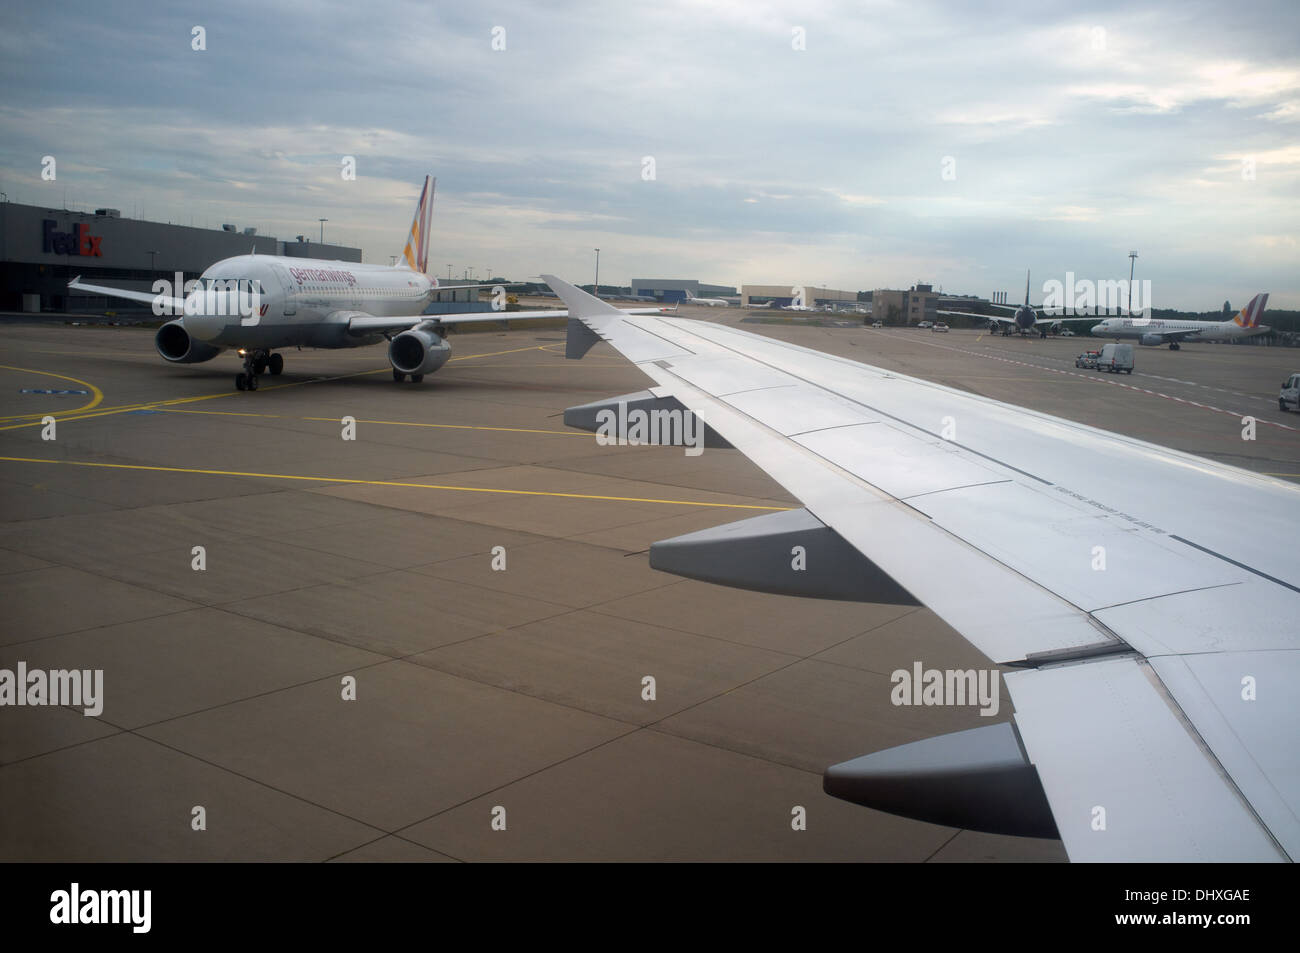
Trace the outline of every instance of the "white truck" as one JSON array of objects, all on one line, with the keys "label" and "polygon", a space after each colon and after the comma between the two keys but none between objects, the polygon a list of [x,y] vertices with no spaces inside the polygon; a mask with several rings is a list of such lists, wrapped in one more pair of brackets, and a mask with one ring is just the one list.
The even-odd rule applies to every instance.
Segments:
[{"label": "white truck", "polygon": [[1104,345],[1097,361],[1097,369],[1104,372],[1117,373],[1123,372],[1131,375],[1134,367],[1133,344],[1113,342]]},{"label": "white truck", "polygon": [[1282,385],[1279,395],[1279,409],[1284,412],[1291,409],[1300,410],[1300,372],[1291,375]]}]

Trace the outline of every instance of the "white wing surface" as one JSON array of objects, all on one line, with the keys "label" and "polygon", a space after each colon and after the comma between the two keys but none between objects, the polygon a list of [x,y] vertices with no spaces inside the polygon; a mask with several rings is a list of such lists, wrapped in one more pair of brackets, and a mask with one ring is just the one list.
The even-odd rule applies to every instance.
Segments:
[{"label": "white wing surface", "polygon": [[[1005,679],[1017,708],[1014,732],[1025,762],[1014,764],[1014,745],[990,743],[987,761],[953,779],[949,757],[897,748],[830,768],[826,788],[840,796],[898,811],[880,791],[882,776],[898,791],[900,756],[914,778],[934,777],[958,794],[967,781],[1007,792],[1006,778],[1035,775],[1071,858],[1085,860],[1288,860],[1300,856],[1300,721],[1292,689],[1300,675],[1300,487],[1116,434],[709,322],[624,314],[557,278],[544,276],[570,309],[569,356],[577,356],[602,338],[642,369],[656,384],[645,399],[680,402],[801,501],[810,517],[948,623],[994,662],[1022,668]],[[734,585],[791,592],[756,569]],[[1016,805],[1010,804],[984,828],[1016,831]],[[916,817],[966,817],[951,804],[942,810],[919,809]],[[702,541],[681,537],[678,553]]]}]

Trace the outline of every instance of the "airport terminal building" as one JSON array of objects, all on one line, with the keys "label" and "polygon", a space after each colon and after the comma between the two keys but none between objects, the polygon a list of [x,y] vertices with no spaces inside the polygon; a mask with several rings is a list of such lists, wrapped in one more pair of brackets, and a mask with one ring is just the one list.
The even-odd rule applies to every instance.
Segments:
[{"label": "airport terminal building", "polygon": [[101,282],[130,290],[151,291],[155,279],[174,281],[177,271],[187,280],[198,277],[209,265],[226,258],[253,253],[356,262],[362,261],[361,249],[312,242],[301,237],[289,242],[226,224],[219,229],[183,226],[121,217],[117,210],[105,208],[90,213],[5,202],[0,203],[0,312],[89,312],[143,310],[129,302],[68,291],[67,283],[79,275],[88,282]]}]

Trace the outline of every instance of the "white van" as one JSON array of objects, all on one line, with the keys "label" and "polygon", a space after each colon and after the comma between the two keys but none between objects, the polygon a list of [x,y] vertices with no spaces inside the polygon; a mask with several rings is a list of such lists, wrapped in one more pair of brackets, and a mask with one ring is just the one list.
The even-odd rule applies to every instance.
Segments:
[{"label": "white van", "polygon": [[1131,375],[1134,368],[1133,345],[1126,343],[1117,343],[1113,342],[1105,344],[1097,361],[1097,369],[1108,372],[1115,373],[1125,372]]},{"label": "white van", "polygon": [[1284,411],[1291,409],[1300,409],[1300,372],[1292,375],[1283,383],[1279,396],[1279,410]]}]

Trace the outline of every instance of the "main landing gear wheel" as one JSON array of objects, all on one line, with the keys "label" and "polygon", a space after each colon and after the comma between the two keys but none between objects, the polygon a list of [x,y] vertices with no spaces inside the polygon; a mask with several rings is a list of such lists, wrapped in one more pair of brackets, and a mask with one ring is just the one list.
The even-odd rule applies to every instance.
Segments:
[{"label": "main landing gear wheel", "polygon": [[1172,343],[1168,346],[1170,350],[1180,350],[1180,345],[1177,343]]},{"label": "main landing gear wheel", "polygon": [[416,384],[420,383],[423,379],[424,374],[411,374],[410,379],[411,383]]},{"label": "main landing gear wheel", "polygon": [[395,369],[393,369],[392,373],[394,381],[399,383],[404,381],[406,377],[405,374]]},{"label": "main landing gear wheel", "polygon": [[279,375],[283,372],[284,360],[282,354],[276,353],[269,356],[269,370],[272,375]]}]

